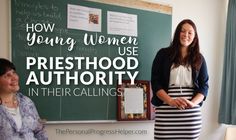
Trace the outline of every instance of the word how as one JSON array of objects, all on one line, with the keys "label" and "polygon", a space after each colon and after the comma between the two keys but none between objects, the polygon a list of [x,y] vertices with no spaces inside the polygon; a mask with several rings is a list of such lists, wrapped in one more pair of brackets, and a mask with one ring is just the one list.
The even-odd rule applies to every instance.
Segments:
[{"label": "word how", "polygon": [[73,38],[67,37],[69,38],[65,39],[61,37],[55,36],[57,37],[50,37],[46,36],[46,37],[43,35],[38,33],[45,32],[53,32],[55,25],[56,24],[43,24],[39,23],[33,24],[34,23],[30,24],[27,23],[26,25],[27,39],[26,37],[28,46],[33,46],[38,44],[39,45],[41,44],[50,45],[51,47],[55,45],[69,45],[68,47],[68,51],[69,51],[73,50],[74,46],[75,46],[76,42]]}]

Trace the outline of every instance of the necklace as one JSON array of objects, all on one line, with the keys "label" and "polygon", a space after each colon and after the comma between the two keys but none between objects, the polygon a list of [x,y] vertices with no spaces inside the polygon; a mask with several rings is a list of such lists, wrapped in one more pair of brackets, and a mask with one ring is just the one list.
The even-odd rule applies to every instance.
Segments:
[{"label": "necklace", "polygon": [[4,106],[8,113],[9,113],[14,116],[16,116],[18,114],[19,110],[17,98],[15,93],[10,100],[6,101],[8,100],[3,100],[2,103],[3,107]]},{"label": "necklace", "polygon": [[11,99],[7,101],[5,100],[3,101],[3,105],[7,111],[9,113],[14,116],[16,116],[18,112],[18,108],[19,110],[18,105],[17,98],[15,94],[14,94]]},{"label": "necklace", "polygon": [[17,105],[17,100],[12,100],[14,101],[3,101],[3,104],[6,105],[13,105],[13,106]]},{"label": "necklace", "polygon": [[11,97],[13,98],[9,100],[8,101],[4,100],[2,102],[3,105],[9,107],[17,107],[18,102],[17,99],[16,95],[15,94]]}]

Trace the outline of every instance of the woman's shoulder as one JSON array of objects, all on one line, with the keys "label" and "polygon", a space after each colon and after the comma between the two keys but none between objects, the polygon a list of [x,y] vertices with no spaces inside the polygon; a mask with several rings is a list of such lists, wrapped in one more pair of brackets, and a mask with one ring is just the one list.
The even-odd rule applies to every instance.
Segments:
[{"label": "woman's shoulder", "polygon": [[205,61],[205,58],[203,54],[201,53],[200,52],[201,59],[204,59]]},{"label": "woman's shoulder", "polygon": [[201,60],[201,64],[204,63],[206,63],[205,58],[201,52],[200,54]]},{"label": "woman's shoulder", "polygon": [[17,96],[21,103],[22,102],[23,102],[27,104],[29,103],[33,103],[33,102],[30,98],[25,95],[23,95],[20,91],[19,93],[18,91]]},{"label": "woman's shoulder", "polygon": [[162,48],[157,52],[165,53],[169,52],[170,48],[168,47],[164,47],[166,48]]},{"label": "woman's shoulder", "polygon": [[162,49],[158,50],[157,55],[161,56],[162,57],[169,56],[170,50],[170,48],[168,47],[164,48],[160,48]]}]

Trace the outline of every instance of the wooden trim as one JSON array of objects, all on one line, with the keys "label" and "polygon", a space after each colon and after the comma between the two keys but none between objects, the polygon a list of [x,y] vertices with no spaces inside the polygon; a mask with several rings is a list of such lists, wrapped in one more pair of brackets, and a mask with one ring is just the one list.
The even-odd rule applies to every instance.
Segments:
[{"label": "wooden trim", "polygon": [[97,2],[101,3],[114,5],[126,7],[138,9],[151,11],[167,14],[172,15],[172,7],[167,5],[160,4],[152,2],[137,0],[89,0],[87,1]]}]

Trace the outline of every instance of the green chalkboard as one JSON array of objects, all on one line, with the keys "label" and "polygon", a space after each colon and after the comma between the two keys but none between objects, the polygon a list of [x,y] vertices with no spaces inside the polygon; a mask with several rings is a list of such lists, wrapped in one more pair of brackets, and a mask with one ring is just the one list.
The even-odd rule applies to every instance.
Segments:
[{"label": "green chalkboard", "polygon": [[[127,44],[120,47],[138,47],[138,55],[134,57],[137,58],[139,62],[138,68],[132,71],[140,71],[136,80],[150,80],[151,74],[151,65],[157,51],[162,47],[168,46],[171,38],[171,31],[172,15],[145,10],[124,7],[87,1],[73,0],[12,0],[11,5],[12,55],[12,59],[17,68],[20,79],[21,92],[31,98],[35,103],[39,112],[40,116],[48,121],[80,121],[113,120],[117,120],[117,97],[109,95],[102,96],[98,93],[115,91],[118,79],[117,75],[113,76],[112,84],[108,85],[97,84],[93,83],[88,85],[76,83],[65,84],[66,75],[61,76],[61,83],[56,82],[56,76],[50,75],[50,72],[59,71],[55,67],[49,68],[50,63],[46,63],[44,67],[39,68],[35,64],[27,70],[27,57],[32,57],[36,59],[41,57],[46,59],[52,63],[57,61],[53,58],[60,57],[63,59],[70,57],[85,57],[92,58],[96,57],[98,60],[104,57],[108,57],[112,60],[117,57],[123,57],[125,60],[127,56],[119,56],[118,51],[118,46],[105,44],[89,45],[84,44],[84,34],[102,36],[108,38],[114,37],[120,39],[126,35],[116,35],[108,34],[107,25],[107,11],[119,12],[128,14],[137,15],[137,37],[131,37],[138,40],[138,45]],[[84,6],[84,7],[101,9],[101,32],[88,31],[84,30],[67,28],[68,24],[67,17],[68,13],[68,4]],[[35,33],[44,37],[53,38],[57,37],[65,39],[72,38],[77,42],[72,51],[68,51],[68,44],[62,45],[58,44],[53,46],[43,43],[36,43],[32,46],[27,45],[27,25],[36,24],[38,23],[43,24],[55,24],[52,32],[41,31]],[[68,70],[64,69],[60,71],[73,75],[76,70],[79,74],[85,71],[88,71],[94,74],[99,70],[107,74],[116,70],[113,68],[105,70],[98,68],[85,69],[86,64],[83,60],[81,64],[82,69],[73,68]],[[43,78],[47,81],[50,77],[54,80],[49,84],[44,84],[32,82],[27,85],[27,81],[31,72],[35,73],[38,78],[44,72]],[[129,80],[126,75],[124,79]],[[75,63],[75,67],[80,64]],[[122,71],[127,71],[127,69],[122,69]],[[90,80],[86,76],[85,80]]]}]

